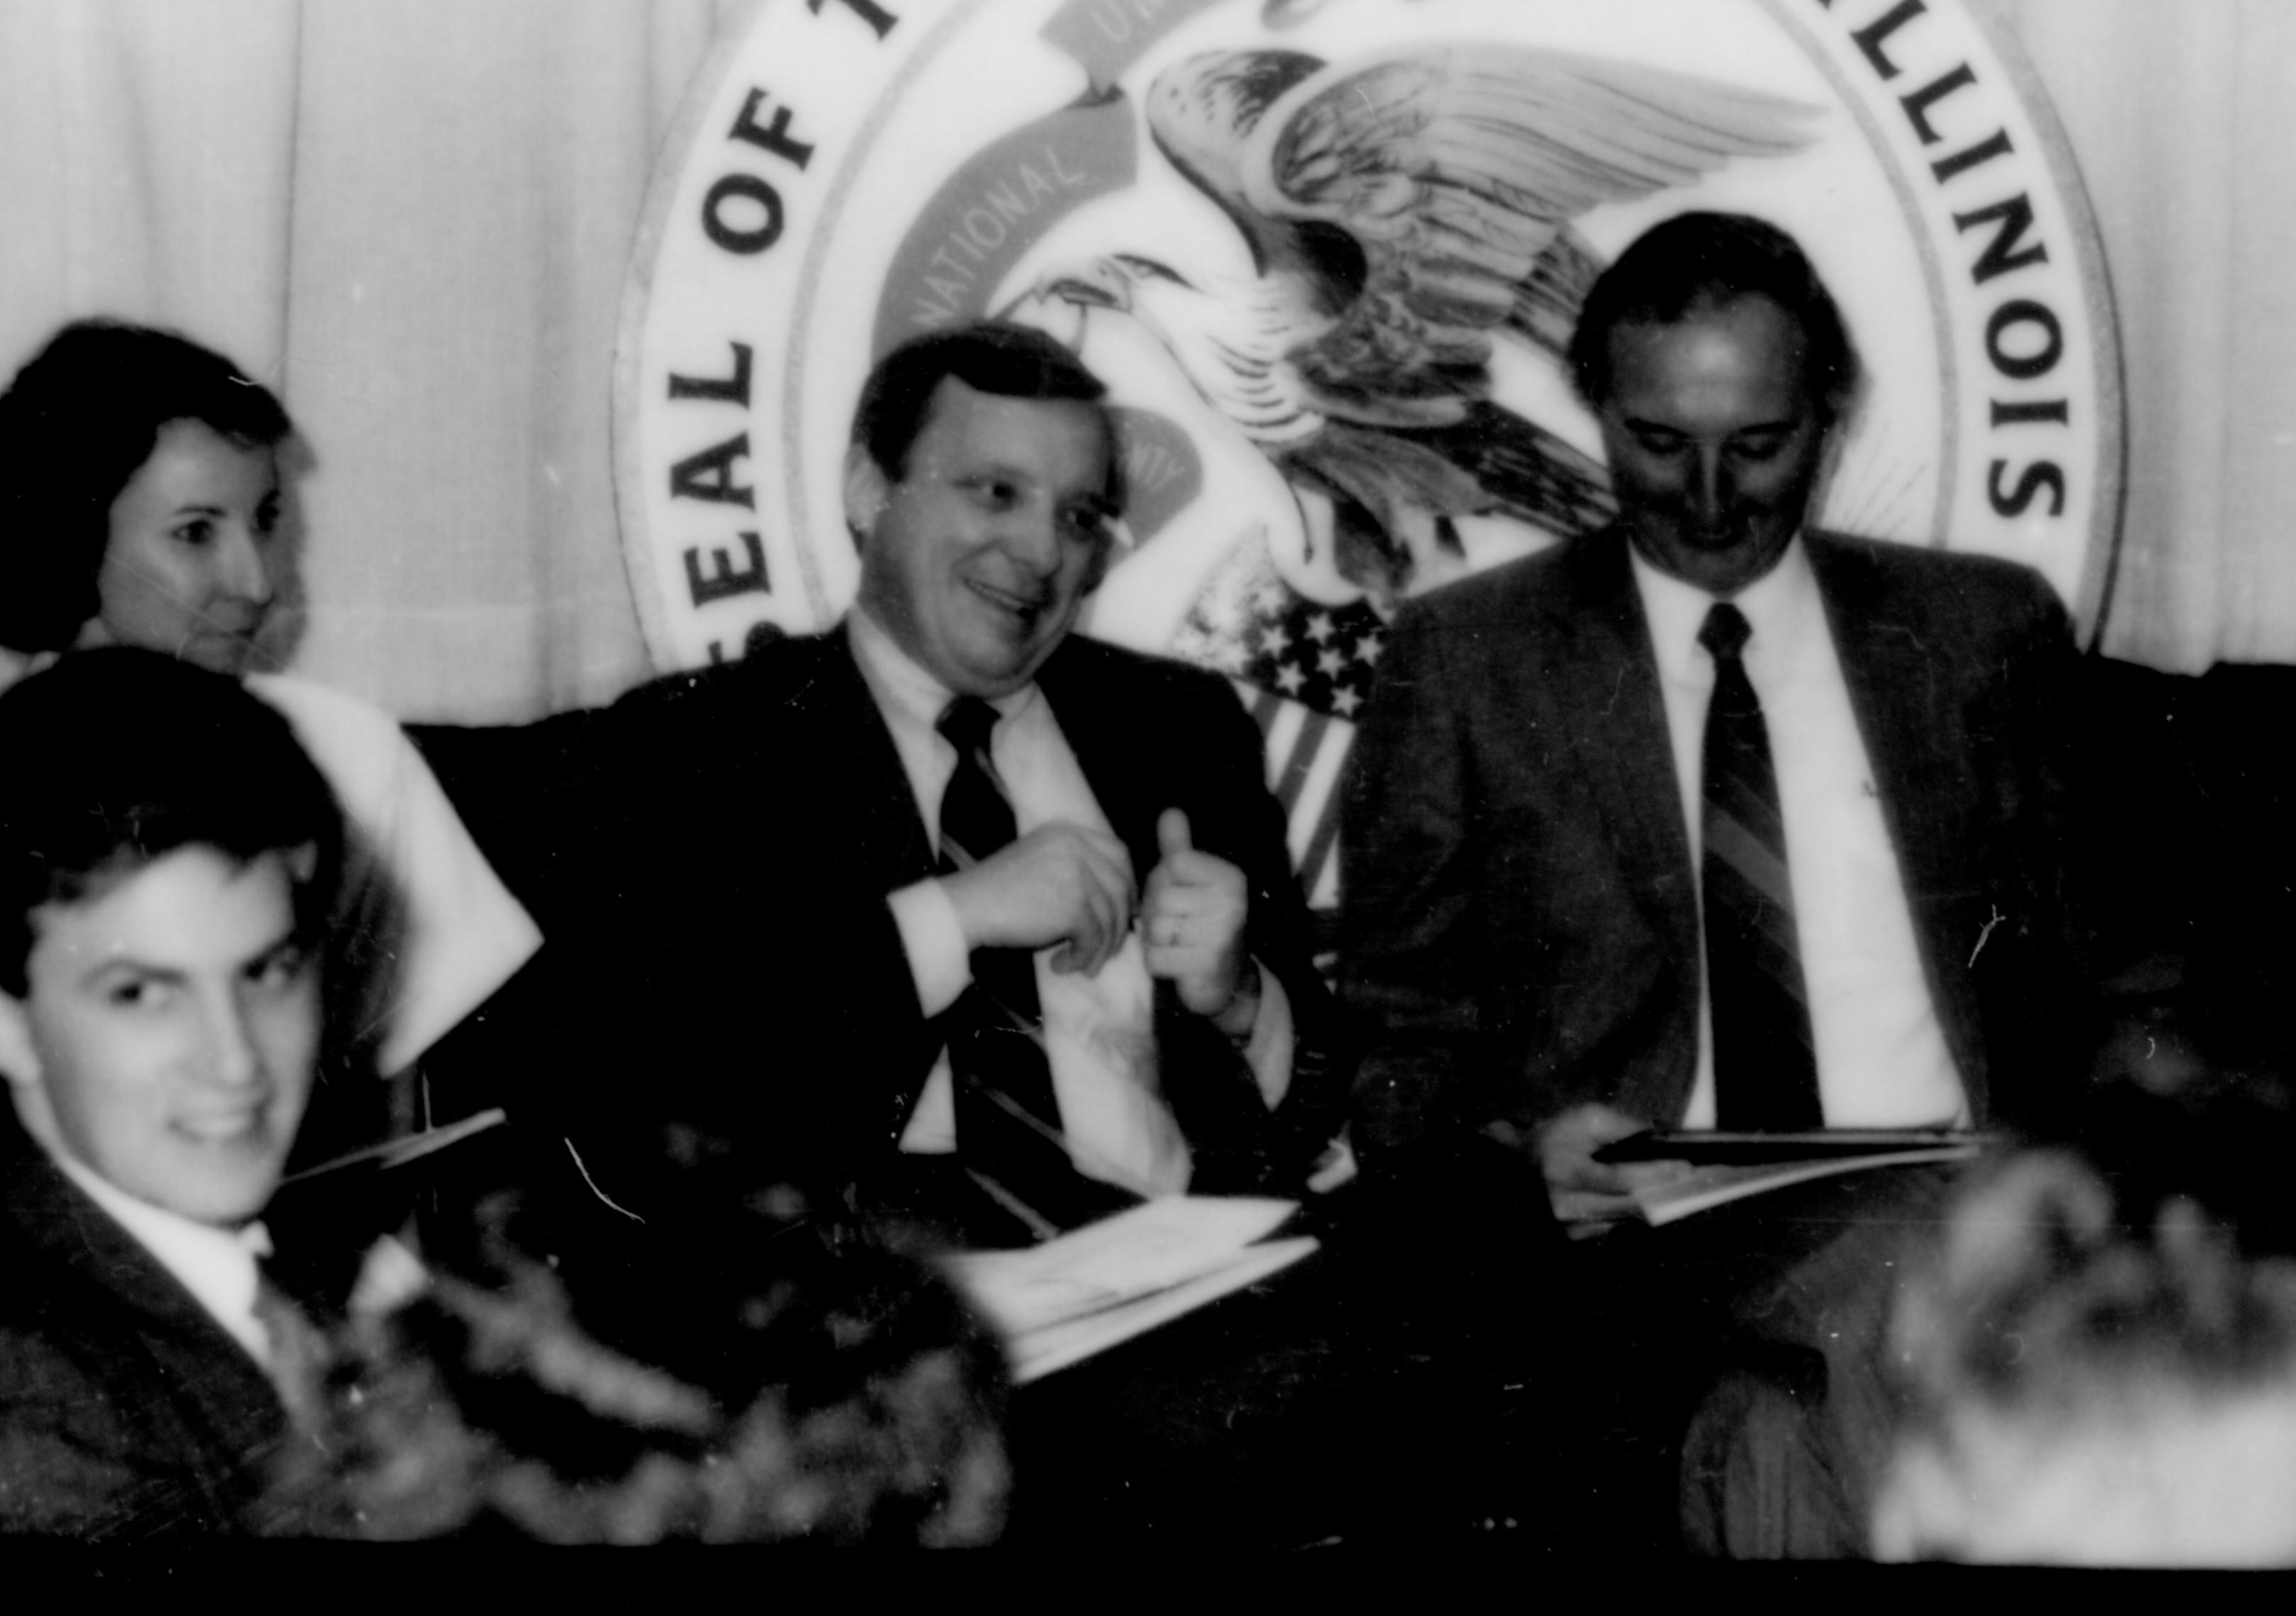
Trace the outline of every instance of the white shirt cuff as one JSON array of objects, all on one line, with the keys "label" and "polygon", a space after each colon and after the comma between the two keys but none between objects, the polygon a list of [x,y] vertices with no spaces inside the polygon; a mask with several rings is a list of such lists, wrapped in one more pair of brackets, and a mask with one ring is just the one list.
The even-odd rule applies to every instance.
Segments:
[{"label": "white shirt cuff", "polygon": [[929,879],[893,891],[887,899],[901,938],[922,1012],[928,1019],[947,1009],[971,983],[970,960],[961,922],[941,881]]}]

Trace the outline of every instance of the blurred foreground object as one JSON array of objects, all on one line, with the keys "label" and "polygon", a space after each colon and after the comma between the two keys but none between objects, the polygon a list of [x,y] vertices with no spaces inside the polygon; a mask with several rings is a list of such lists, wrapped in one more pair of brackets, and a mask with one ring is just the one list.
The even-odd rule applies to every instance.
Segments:
[{"label": "blurred foreground object", "polygon": [[324,1457],[308,1457],[279,1481],[323,1535],[393,1539],[452,1535],[567,1542],[758,1541],[963,1545],[992,1541],[1003,1526],[1010,1480],[1003,1434],[1004,1377],[998,1343],[922,1264],[871,1240],[825,1237],[800,1218],[795,1198],[775,1194],[729,1215],[636,1226],[622,1247],[548,1266],[522,1251],[508,1202],[490,1204],[466,1276],[437,1272],[353,1320],[324,1378]]},{"label": "blurred foreground object", "polygon": [[1930,1264],[1913,1274],[1892,1325],[1892,1358],[1906,1377],[1911,1408],[1874,1507],[1874,1546],[1879,1557],[2092,1564],[2250,1566],[2296,1564],[2296,1270],[2264,1160],[2291,1130],[2286,1109],[2267,1103],[2196,1106],[2127,1096],[2081,1148],[2038,1149],[2011,1157],[1964,1190]]}]

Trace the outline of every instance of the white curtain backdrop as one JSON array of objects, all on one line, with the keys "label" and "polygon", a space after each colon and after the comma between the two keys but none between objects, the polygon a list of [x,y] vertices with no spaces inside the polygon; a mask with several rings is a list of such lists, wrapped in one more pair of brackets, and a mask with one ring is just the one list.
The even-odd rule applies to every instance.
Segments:
[{"label": "white curtain backdrop", "polygon": [[2046,83],[2084,174],[2100,226],[2120,315],[2130,432],[2121,574],[2103,642],[2108,653],[2177,671],[2200,671],[2217,660],[2296,662],[2296,7],[2283,0],[2009,0],[2004,12]]},{"label": "white curtain backdrop", "polygon": [[[648,672],[622,568],[609,472],[609,377],[627,256],[659,143],[718,29],[742,26],[757,0],[0,0],[0,365],[13,369],[63,319],[98,312],[174,325],[224,350],[280,390],[316,455],[303,488],[307,620],[296,668],[414,718],[505,721],[608,698]],[[2129,477],[2122,565],[2103,640],[2111,653],[2189,672],[2220,660],[2296,661],[2296,550],[2284,538],[2296,492],[2296,6],[2286,0],[1981,0],[2021,39],[2066,127],[2099,218],[2120,305],[2129,398]]]}]

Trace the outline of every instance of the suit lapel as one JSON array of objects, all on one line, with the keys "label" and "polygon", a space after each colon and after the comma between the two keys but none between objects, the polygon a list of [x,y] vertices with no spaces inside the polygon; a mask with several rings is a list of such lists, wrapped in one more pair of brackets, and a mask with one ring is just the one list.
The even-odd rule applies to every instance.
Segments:
[{"label": "suit lapel", "polygon": [[1037,682],[1103,816],[1133,857],[1136,877],[1143,882],[1160,858],[1154,824],[1162,806],[1157,800],[1154,715],[1136,712],[1122,701],[1122,685],[1103,676],[1090,644],[1080,644],[1071,635],[1040,669]]},{"label": "suit lapel", "polygon": [[1661,929],[1695,960],[1696,924],[1693,874],[1669,734],[1647,621],[1633,578],[1624,537],[1612,529],[1578,541],[1560,566],[1569,587],[1556,593],[1542,643],[1558,647],[1554,663],[1542,672],[1554,684],[1554,710],[1570,728],[1603,824],[1612,828],[1621,867],[1637,900],[1662,918]]},{"label": "suit lapel", "polygon": [[[890,732],[861,670],[843,625],[809,643],[816,661],[793,700],[802,722],[813,731],[809,743],[790,749],[796,757],[834,761],[818,770],[819,778],[806,785],[819,792],[823,823],[836,833],[831,844],[855,849],[863,857],[883,859],[881,884],[885,891],[931,875],[937,867],[932,845]],[[779,755],[778,766],[786,769],[790,758]]]},{"label": "suit lapel", "polygon": [[12,1284],[53,1284],[55,1327],[98,1336],[117,1372],[119,1397],[144,1402],[136,1415],[148,1434],[149,1448],[135,1456],[146,1466],[194,1476],[201,1497],[146,1495],[138,1499],[136,1518],[117,1523],[121,1534],[136,1537],[203,1522],[209,1530],[232,1526],[263,1481],[262,1463],[287,1431],[285,1414],[268,1375],[158,1260],[65,1177],[10,1118],[4,1161],[7,1218],[37,1271],[11,1276]]},{"label": "suit lapel", "polygon": [[1932,642],[1929,627],[1888,588],[1886,579],[1858,552],[1813,533],[1805,539],[1843,674],[1909,896],[1941,890],[1951,882],[1951,872],[1940,862],[1938,841],[1907,808],[1938,799],[1941,783],[1967,775],[1969,752],[1957,713],[1941,688],[1940,678],[1952,659]]},{"label": "suit lapel", "polygon": [[1954,895],[1968,886],[1967,841],[1976,831],[1949,809],[1965,799],[1974,751],[1952,679],[1961,660],[1955,647],[1940,643],[1950,627],[1923,612],[1922,598],[1890,587],[1889,576],[1859,548],[1813,532],[1805,539],[1899,871],[1908,914],[1945,1037],[1979,1114],[1983,1115],[1986,1064],[1974,991],[1966,965],[1951,955],[1942,934]]}]

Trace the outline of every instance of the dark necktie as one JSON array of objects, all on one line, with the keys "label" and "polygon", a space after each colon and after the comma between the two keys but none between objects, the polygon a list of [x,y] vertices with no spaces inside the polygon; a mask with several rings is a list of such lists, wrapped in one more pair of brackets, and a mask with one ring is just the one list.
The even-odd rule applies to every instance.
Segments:
[{"label": "dark necktie", "polygon": [[[961,1161],[1000,1203],[1040,1234],[1076,1220],[1072,1202],[1079,1183],[1070,1166],[1045,1049],[1033,954],[1025,948],[977,948],[971,956],[972,983],[944,1016]],[[952,874],[991,857],[1016,839],[1016,819],[990,757],[990,735],[999,715],[979,697],[959,696],[944,710],[936,726],[955,749],[958,762],[943,794],[940,814],[941,872]]]},{"label": "dark necktie", "polygon": [[1716,677],[1706,723],[1703,753],[1702,865],[1703,919],[1713,1045],[1717,1126],[1725,1130],[1790,1131],[1821,1128],[1823,1118],[1775,770],[1760,704],[1745,671],[1742,652],[1752,631],[1742,611],[1726,602],[1710,609],[1698,638],[1712,655]]}]

